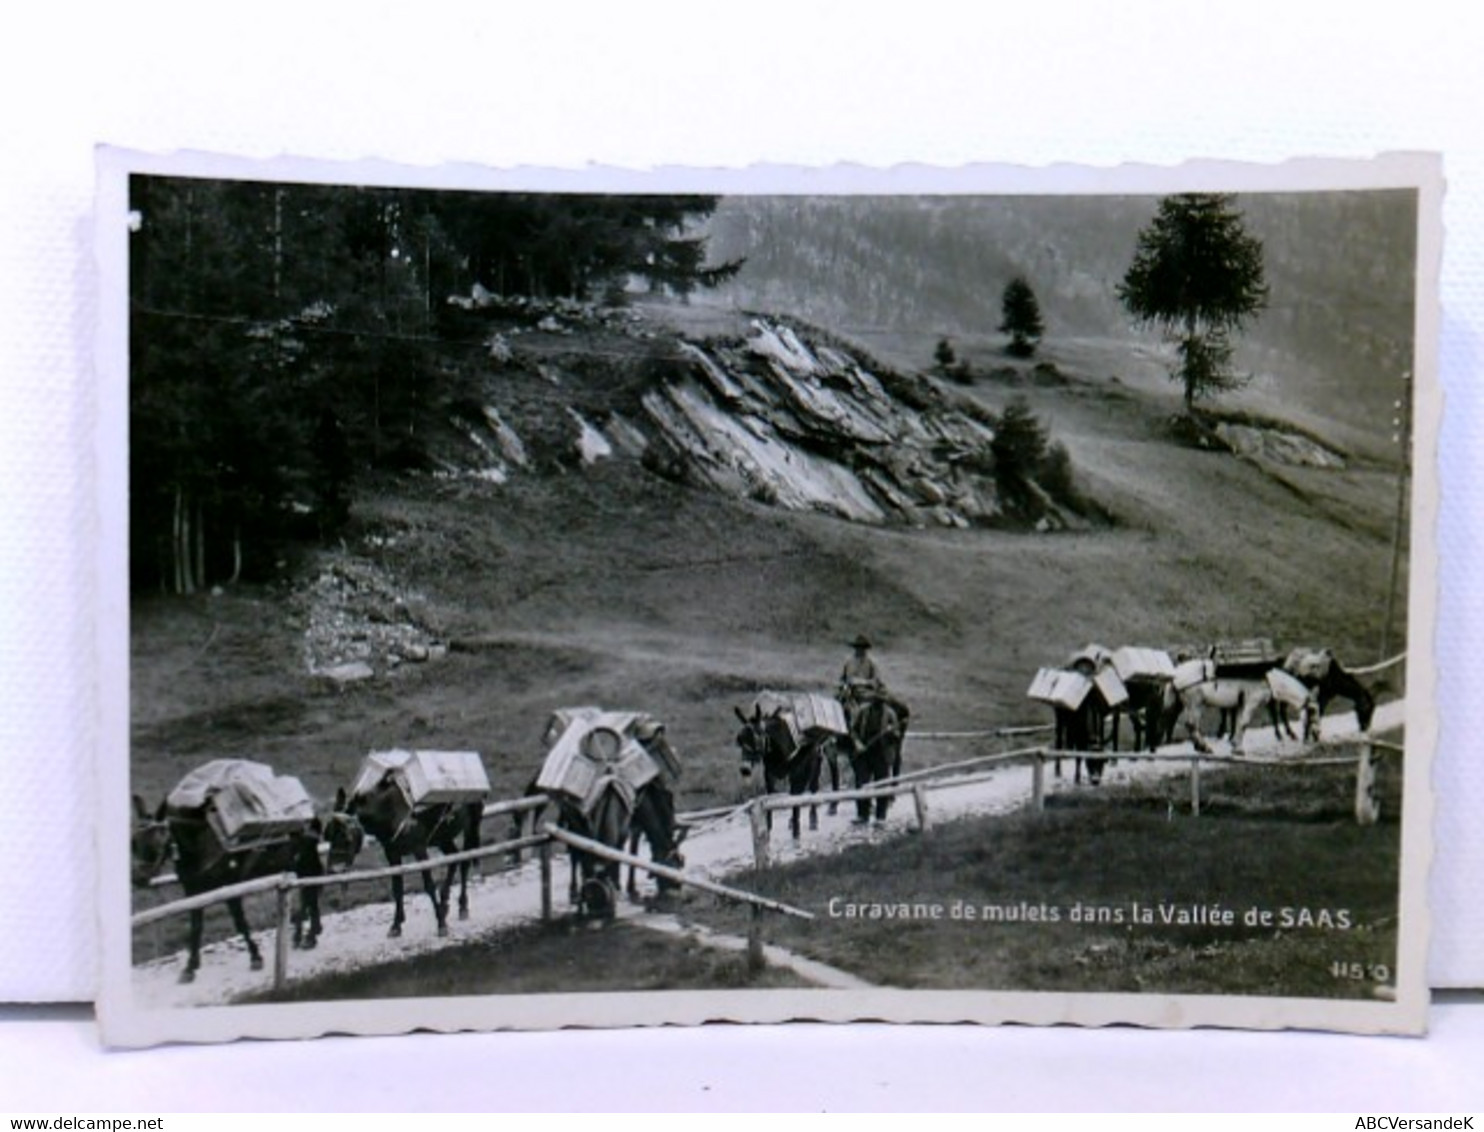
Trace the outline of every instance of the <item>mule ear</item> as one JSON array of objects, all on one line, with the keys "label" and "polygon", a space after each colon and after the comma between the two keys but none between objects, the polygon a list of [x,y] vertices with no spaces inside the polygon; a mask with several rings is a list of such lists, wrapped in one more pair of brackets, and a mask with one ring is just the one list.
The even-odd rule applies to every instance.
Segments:
[{"label": "mule ear", "polygon": [[747,716],[745,715],[740,707],[734,705],[733,709],[736,716],[743,725],[746,725],[750,722]]},{"label": "mule ear", "polygon": [[138,793],[132,794],[132,803],[135,816],[139,821],[146,821],[150,820],[150,814],[147,805]]},{"label": "mule ear", "polygon": [[347,798],[345,789],[342,787],[338,787],[333,804],[335,812],[344,812],[347,805]]}]

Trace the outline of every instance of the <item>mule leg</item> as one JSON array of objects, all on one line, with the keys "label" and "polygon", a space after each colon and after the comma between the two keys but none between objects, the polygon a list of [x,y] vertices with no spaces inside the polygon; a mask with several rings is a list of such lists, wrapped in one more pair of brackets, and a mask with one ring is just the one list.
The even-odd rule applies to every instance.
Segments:
[{"label": "mule leg", "polygon": [[[879,783],[883,783],[892,776],[892,768],[899,760],[899,754],[894,755],[887,745],[883,744],[881,750],[882,755],[876,780]],[[878,822],[884,822],[887,818],[892,800],[891,796],[887,794],[882,794],[875,799],[875,817]]]},{"label": "mule leg", "polygon": [[187,962],[179,977],[181,983],[192,983],[200,964],[200,953],[204,924],[204,909],[194,909],[188,915],[189,922],[188,933],[188,955]]},{"label": "mule leg", "polygon": [[[857,754],[853,762],[855,789],[863,789],[870,784],[873,778],[873,770],[869,753]],[[872,810],[872,803],[870,798],[857,798],[855,802],[856,809],[855,824],[865,824],[869,822]]]},{"label": "mule leg", "polygon": [[[434,910],[437,927],[436,934],[441,937],[448,935],[447,919],[448,901],[454,870],[452,866],[447,871],[441,893],[435,875],[431,869],[424,869],[421,874],[425,893],[429,898]],[[418,861],[426,862],[428,858],[426,853],[422,853],[417,856]]]},{"label": "mule leg", "polygon": [[303,944],[304,949],[314,949],[322,930],[320,911],[320,890],[317,886],[302,890],[301,904],[307,911],[309,923],[309,930]]},{"label": "mule leg", "polygon": [[[396,938],[401,936],[405,921],[404,898],[404,886],[403,875],[399,873],[391,877],[391,883],[394,908],[393,922],[389,930],[389,938]],[[401,863],[399,854],[387,853],[388,866],[395,868]]]},{"label": "mule leg", "polygon": [[[626,891],[631,900],[637,900],[638,896],[637,873],[637,867],[631,864],[628,869]],[[631,831],[628,841],[628,851],[631,856],[638,856],[641,834],[640,830],[636,827]],[[655,856],[653,844],[651,844],[651,856]]]},{"label": "mule leg", "polygon": [[263,959],[256,943],[252,938],[241,899],[234,899],[227,902],[229,912],[235,926],[245,942],[249,953],[251,970],[261,970],[263,966]]}]

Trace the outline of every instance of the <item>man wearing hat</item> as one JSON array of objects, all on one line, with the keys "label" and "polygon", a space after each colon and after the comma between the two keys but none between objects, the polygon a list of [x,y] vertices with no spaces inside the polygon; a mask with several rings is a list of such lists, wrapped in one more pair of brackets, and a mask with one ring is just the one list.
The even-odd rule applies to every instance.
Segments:
[{"label": "man wearing hat", "polygon": [[868,694],[884,692],[884,685],[873,659],[868,655],[872,644],[865,635],[860,634],[851,643],[854,653],[846,661],[843,668],[838,689],[840,699],[847,704],[858,701]]},{"label": "man wearing hat", "polygon": [[871,641],[861,633],[850,643],[854,651],[843,666],[836,697],[845,707],[848,719],[853,723],[856,710],[871,698],[878,697],[886,700],[898,714],[904,727],[911,713],[904,703],[889,693],[877,667],[870,655]]}]

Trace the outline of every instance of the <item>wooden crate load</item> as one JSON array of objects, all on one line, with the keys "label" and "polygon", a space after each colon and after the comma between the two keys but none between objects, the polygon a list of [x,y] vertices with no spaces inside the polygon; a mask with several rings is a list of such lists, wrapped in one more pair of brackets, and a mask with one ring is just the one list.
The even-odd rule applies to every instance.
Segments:
[{"label": "wooden crate load", "polygon": [[1159,649],[1136,647],[1121,647],[1113,653],[1111,662],[1114,669],[1125,685],[1132,683],[1162,683],[1171,679],[1174,674],[1175,665],[1169,653]]},{"label": "wooden crate load", "polygon": [[764,691],[755,698],[752,705],[766,717],[778,714],[788,727],[792,743],[796,747],[807,741],[820,739],[826,736],[846,736],[849,730],[843,705],[831,695],[817,692],[790,692]]},{"label": "wooden crate load", "polygon": [[1095,643],[1090,643],[1069,658],[1065,667],[1069,669],[1075,669],[1093,673],[1112,661],[1113,653],[1105,647]]},{"label": "wooden crate load", "polygon": [[849,733],[843,706],[832,696],[819,693],[796,693],[793,697],[792,710],[800,730],[806,733],[825,733],[842,736]]},{"label": "wooden crate load", "polygon": [[1275,698],[1284,703],[1308,703],[1312,693],[1309,688],[1298,678],[1282,668],[1272,668],[1265,673],[1265,678]]},{"label": "wooden crate load", "polygon": [[363,795],[372,791],[389,773],[412,807],[450,804],[459,805],[483,801],[489,795],[491,787],[482,759],[476,751],[396,750],[368,753],[352,790],[353,795]]},{"label": "wooden crate load", "polygon": [[628,793],[636,792],[660,774],[654,760],[634,736],[634,730],[641,720],[651,718],[635,712],[600,712],[596,714],[574,713],[567,728],[550,747],[536,781],[536,787],[546,792],[566,796],[587,813],[595,803],[607,779],[617,779]]},{"label": "wooden crate load", "polygon": [[1045,668],[1039,669],[1027,692],[1028,698],[1058,708],[1075,711],[1081,707],[1090,693],[1096,690],[1108,708],[1116,708],[1127,702],[1129,695],[1126,687],[1110,663],[1091,676],[1076,670]]},{"label": "wooden crate load", "polygon": [[1125,685],[1113,666],[1109,664],[1100,670],[1093,679],[1094,686],[1101,695],[1107,708],[1118,708],[1128,702],[1129,694]]},{"label": "wooden crate load", "polygon": [[600,707],[588,705],[575,707],[556,709],[548,719],[542,735],[542,749],[548,752],[575,721],[582,720],[590,720],[604,713]]},{"label": "wooden crate load", "polygon": [[1091,678],[1079,672],[1064,669],[1040,668],[1027,691],[1028,698],[1055,707],[1073,711],[1079,709],[1094,686]]},{"label": "wooden crate load", "polygon": [[268,765],[247,760],[214,760],[191,772],[167,795],[167,813],[174,817],[205,821],[224,852],[286,839],[304,830],[314,817],[314,804],[298,777],[276,775]]},{"label": "wooden crate load", "polygon": [[1251,670],[1276,666],[1282,658],[1271,638],[1254,638],[1245,640],[1219,641],[1211,647],[1210,656],[1217,663],[1219,673],[1225,674],[1226,670]]}]

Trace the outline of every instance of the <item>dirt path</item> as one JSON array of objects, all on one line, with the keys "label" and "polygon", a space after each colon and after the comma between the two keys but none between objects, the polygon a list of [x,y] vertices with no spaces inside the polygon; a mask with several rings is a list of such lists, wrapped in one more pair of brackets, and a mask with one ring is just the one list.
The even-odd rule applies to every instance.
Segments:
[{"label": "dirt path", "polygon": [[[437,938],[429,901],[410,886],[403,937],[389,941],[390,904],[369,904],[324,916],[324,933],[316,950],[290,952],[290,980],[344,971],[458,946],[493,932],[540,921],[540,875],[535,861],[471,881],[469,920],[450,922],[448,937]],[[176,981],[182,962],[180,955],[135,967],[133,983],[139,1006],[164,1008],[225,1004],[242,995],[269,988],[275,931],[268,929],[256,934],[269,969],[249,971],[245,948],[238,939],[203,947],[202,967],[195,982],[183,985]],[[846,802],[833,817],[820,807],[820,828],[795,841],[788,836],[786,813],[775,819],[770,846],[773,863],[787,863],[807,855],[838,852],[850,846],[903,836],[916,827],[912,805],[896,804],[884,823],[853,824],[854,807]],[[751,828],[745,811],[695,826],[685,843],[686,871],[715,880],[731,875],[733,884],[746,889],[745,872],[753,867]],[[974,783],[931,791],[928,802],[933,823],[1006,812],[1026,804],[1031,794],[1032,771],[1027,765],[1005,767]],[[733,949],[743,942],[701,931],[676,916],[657,916],[626,906],[624,917],[661,931],[689,934],[703,943]],[[1186,763],[1125,759],[1108,768],[1103,780],[1109,785],[1185,772]],[[774,948],[768,960],[791,967],[804,977],[825,986],[861,985],[851,975]],[[1401,725],[1404,715],[1402,703],[1380,705],[1372,726],[1378,733]],[[1249,754],[1281,754],[1270,730],[1249,730]],[[1354,732],[1353,715],[1326,717],[1326,737]],[[566,862],[558,861],[553,888],[559,914],[565,911]],[[1047,792],[1075,790],[1069,771],[1060,781],[1047,774]],[[1188,744],[1163,749],[1175,756],[1190,752]],[[179,919],[167,923],[165,930],[183,930]]]}]

